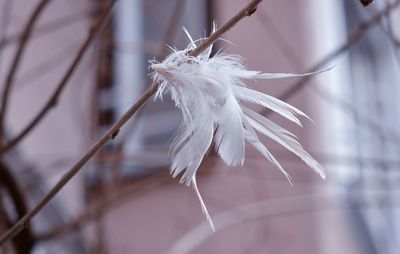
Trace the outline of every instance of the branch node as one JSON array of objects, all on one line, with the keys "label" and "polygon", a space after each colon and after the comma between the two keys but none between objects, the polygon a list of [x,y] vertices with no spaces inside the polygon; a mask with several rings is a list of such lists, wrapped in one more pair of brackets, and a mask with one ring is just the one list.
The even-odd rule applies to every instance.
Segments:
[{"label": "branch node", "polygon": [[109,136],[110,139],[115,139],[119,133],[120,131],[120,129],[118,129],[115,131],[110,135]]},{"label": "branch node", "polygon": [[28,228],[30,226],[31,222],[31,220],[26,220],[28,221],[24,221],[22,227],[24,228]]},{"label": "branch node", "polygon": [[58,101],[58,99],[57,98],[53,98],[53,99],[49,101],[49,107],[55,107],[57,105]]},{"label": "branch node", "polygon": [[248,16],[250,16],[256,12],[257,8],[257,6],[254,7],[254,8],[247,11],[246,11],[245,15]]}]

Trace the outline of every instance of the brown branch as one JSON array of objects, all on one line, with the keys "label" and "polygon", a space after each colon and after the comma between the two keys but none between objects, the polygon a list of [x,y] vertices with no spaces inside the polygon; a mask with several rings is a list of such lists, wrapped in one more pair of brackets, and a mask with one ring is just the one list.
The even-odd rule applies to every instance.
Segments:
[{"label": "brown branch", "polygon": [[91,29],[87,38],[82,45],[78,51],[73,61],[63,77],[55,90],[44,106],[22,131],[16,136],[0,148],[0,155],[6,152],[12,148],[16,145],[29,133],[35,128],[38,124],[47,114],[51,109],[55,107],[57,103],[61,93],[70,79],[91,44],[95,39],[97,35],[103,26],[112,9],[112,8],[117,0],[112,0],[104,7],[104,11],[93,28]]},{"label": "brown branch", "polygon": [[53,70],[60,67],[66,63],[65,59],[66,59],[75,51],[78,46],[76,41],[64,47],[60,48],[59,52],[57,52],[44,59],[44,60],[36,63],[34,67],[27,69],[20,74],[17,79],[18,83],[15,87],[15,92],[22,88],[26,87],[30,85],[35,81]]},{"label": "brown branch", "polygon": [[[110,140],[115,138],[117,136],[120,129],[144,104],[157,91],[158,85],[154,84],[148,89],[128,111],[124,113],[122,117],[78,160],[64,175],[56,184],[42,199],[37,205],[4,234],[0,238],[0,246],[8,240],[16,236],[20,231],[29,226],[32,219],[47,203],[51,201],[54,197],[80,170],[93,156],[98,151]],[[206,49],[217,40],[220,36],[231,28],[242,19],[247,16],[249,16],[255,12],[257,5],[263,0],[253,0],[236,15],[209,37],[200,44],[198,48],[189,53],[192,56],[196,56]],[[115,1],[111,1],[113,4]]]},{"label": "brown branch", "polygon": [[42,0],[35,8],[26,25],[24,30],[19,39],[19,45],[12,62],[11,67],[8,73],[4,87],[0,108],[0,141],[3,141],[5,134],[5,129],[4,122],[7,110],[8,102],[15,75],[21,61],[23,55],[26,48],[27,43],[32,32],[35,24],[40,16],[45,7],[49,4],[51,0]]},{"label": "brown branch", "polygon": [[360,1],[363,6],[367,6],[374,2],[374,0],[360,0]]},{"label": "brown branch", "polygon": [[[28,212],[28,207],[24,193],[17,182],[16,178],[11,170],[4,162],[0,161],[0,187],[1,187],[8,191],[4,194],[9,195],[11,201],[17,214],[17,218],[22,218],[24,214]],[[35,243],[35,239],[32,232],[30,228],[26,228],[25,230],[21,231],[21,234],[14,238],[12,242],[16,249],[18,254],[30,253]],[[12,225],[10,220],[9,225],[10,226]],[[11,218],[6,218],[9,220]]]}]

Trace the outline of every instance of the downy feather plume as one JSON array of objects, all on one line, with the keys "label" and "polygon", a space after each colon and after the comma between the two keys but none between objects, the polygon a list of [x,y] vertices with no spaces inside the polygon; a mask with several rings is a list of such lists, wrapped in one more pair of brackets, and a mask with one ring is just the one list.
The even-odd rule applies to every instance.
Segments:
[{"label": "downy feather plume", "polygon": [[197,57],[189,56],[188,52],[196,47],[196,43],[184,27],[183,29],[191,42],[186,49],[179,51],[171,48],[172,52],[163,62],[150,61],[153,72],[152,77],[155,82],[160,82],[156,97],[161,99],[166,90],[170,91],[171,96],[176,106],[183,112],[183,122],[170,145],[172,157],[171,175],[175,177],[182,173],[181,182],[193,187],[200,201],[202,209],[213,231],[214,226],[198,190],[196,180],[196,172],[214,139],[215,148],[219,155],[226,164],[232,166],[242,165],[245,157],[245,140],[254,146],[260,153],[280,170],[291,183],[290,177],[265,145],[261,143],[257,135],[256,131],[268,137],[281,145],[296,155],[321,176],[325,178],[324,169],[310,154],[306,152],[293,134],[256,112],[242,105],[243,102],[258,104],[275,112],[301,126],[298,116],[308,117],[300,110],[278,99],[263,93],[251,89],[245,84],[248,80],[289,78],[316,74],[321,72],[300,74],[280,73],[266,73],[248,70],[243,64],[240,56],[218,52],[211,58],[212,45]]}]

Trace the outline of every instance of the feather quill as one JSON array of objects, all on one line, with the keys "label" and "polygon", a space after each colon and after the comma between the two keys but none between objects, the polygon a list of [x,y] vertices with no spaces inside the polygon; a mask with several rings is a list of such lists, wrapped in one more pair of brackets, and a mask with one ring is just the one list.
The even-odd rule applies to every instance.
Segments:
[{"label": "feather quill", "polygon": [[325,178],[324,169],[310,154],[306,152],[293,134],[261,115],[242,105],[243,102],[258,104],[277,113],[300,126],[299,116],[310,118],[298,109],[278,99],[247,87],[246,81],[257,79],[274,79],[298,77],[318,74],[326,70],[316,72],[299,74],[285,73],[264,73],[246,69],[240,56],[219,52],[211,58],[212,45],[197,57],[189,56],[188,52],[196,47],[196,42],[192,38],[186,28],[182,28],[191,41],[185,50],[174,50],[163,62],[151,61],[152,79],[160,84],[155,98],[161,98],[165,92],[169,91],[176,107],[182,111],[183,121],[170,146],[170,150],[172,157],[171,173],[174,178],[182,173],[181,183],[192,185],[200,202],[202,210],[213,231],[214,226],[197,186],[196,177],[196,172],[214,139],[215,148],[222,160],[228,165],[235,166],[243,164],[245,156],[245,141],[249,142],[259,152],[282,172],[291,184],[291,178],[277,160],[262,142],[258,138],[256,131],[272,139],[296,155],[321,176]]}]

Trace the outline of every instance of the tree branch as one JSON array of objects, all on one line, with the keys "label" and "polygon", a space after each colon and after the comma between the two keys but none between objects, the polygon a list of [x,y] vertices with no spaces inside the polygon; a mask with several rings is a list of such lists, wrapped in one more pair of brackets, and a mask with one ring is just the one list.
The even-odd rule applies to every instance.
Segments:
[{"label": "tree branch", "polygon": [[[78,13],[74,12],[73,14],[67,15],[37,26],[31,35],[31,39],[41,36],[48,35],[52,32],[59,31],[59,30],[70,26],[75,25],[89,18],[90,17],[91,9],[87,9],[82,11]],[[6,36],[0,40],[0,53],[7,47],[12,45],[17,42],[23,32],[19,31]]]},{"label": "tree branch", "polygon": [[27,43],[32,32],[35,24],[40,16],[45,7],[49,4],[51,0],[42,0],[36,7],[29,19],[26,25],[24,30],[19,39],[19,45],[14,57],[11,67],[8,73],[3,92],[2,97],[0,108],[0,141],[4,142],[5,136],[5,129],[4,122],[6,114],[8,103],[9,98],[15,75],[18,68],[24,52],[26,48]]},{"label": "tree branch", "polygon": [[[8,190],[2,195],[9,195],[15,210],[17,214],[17,218],[22,218],[24,214],[28,212],[28,207],[25,196],[10,168],[4,163],[0,160],[0,187]],[[33,235],[32,230],[28,228],[20,232],[22,233],[13,239],[13,244],[18,254],[30,253],[36,240]],[[10,226],[12,225],[10,221]]]},{"label": "tree branch", "polygon": [[[16,236],[20,231],[29,226],[31,220],[47,203],[51,201],[58,192],[68,183],[93,156],[98,151],[111,139],[114,139],[118,134],[120,129],[144,104],[157,91],[158,85],[154,83],[138,100],[128,111],[124,113],[122,117],[78,160],[64,175],[56,184],[43,198],[37,205],[4,234],[0,238],[0,246],[8,240]],[[226,24],[221,27],[213,34],[201,43],[196,49],[189,53],[192,56],[196,56],[206,49],[212,44],[224,33],[233,27],[244,17],[252,15],[255,11],[257,6],[262,0],[253,0],[231,19]],[[114,0],[109,3],[111,5],[116,1]]]},{"label": "tree branch", "polygon": [[55,107],[57,103],[61,93],[79,64],[91,44],[95,39],[97,34],[98,34],[110,13],[114,5],[117,0],[111,0],[104,8],[104,10],[94,27],[91,29],[87,38],[78,51],[73,61],[58,85],[56,89],[50,97],[47,102],[44,106],[25,128],[16,136],[0,148],[0,155],[6,152],[12,148],[16,145],[29,133],[35,128],[38,124],[47,114],[51,109]]}]

